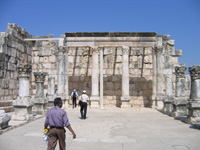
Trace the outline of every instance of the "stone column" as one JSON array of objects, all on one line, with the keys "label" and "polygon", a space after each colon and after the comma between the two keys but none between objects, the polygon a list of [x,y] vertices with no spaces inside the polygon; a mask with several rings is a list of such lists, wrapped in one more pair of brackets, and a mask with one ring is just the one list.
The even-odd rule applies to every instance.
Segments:
[{"label": "stone column", "polygon": [[191,88],[190,99],[187,105],[188,110],[188,114],[187,119],[188,117],[188,122],[194,125],[198,125],[199,128],[200,126],[200,65],[196,65],[196,66],[189,67],[189,70],[191,78]]},{"label": "stone column", "polygon": [[64,85],[65,81],[64,83],[65,79],[64,81],[65,77],[64,78],[65,70],[65,59],[64,54],[65,50],[63,46],[59,46],[58,48],[57,61],[58,72],[57,75],[57,80],[58,80],[57,84],[58,90],[57,88],[58,92],[58,96],[62,98],[63,100],[64,98],[64,87],[65,87]]},{"label": "stone column", "polygon": [[156,100],[156,104],[155,104],[157,109],[163,109],[164,104],[163,106],[164,95],[163,86],[164,81],[163,72],[163,47],[161,46],[157,46],[156,49],[156,61],[157,59],[156,65],[157,69],[156,67],[157,73],[157,85],[156,83],[157,87],[156,89],[157,93]]},{"label": "stone column", "polygon": [[47,74],[46,72],[34,72],[35,79],[36,85],[36,94],[34,99],[32,100],[34,101],[33,112],[34,115],[44,115],[47,110],[47,106],[48,100],[45,96],[44,98],[44,84],[45,78]]},{"label": "stone column", "polygon": [[58,96],[62,98],[63,102],[63,107],[68,107],[68,102],[69,98],[68,93],[68,56],[67,52],[68,54],[68,49],[64,46],[60,46],[58,47],[57,56],[57,61],[58,71],[57,75],[58,79],[56,80],[58,80],[57,84],[58,90]]},{"label": "stone column", "polygon": [[12,117],[13,120],[29,120],[33,119],[32,108],[32,107],[34,104],[34,103],[31,99],[29,94],[30,86],[30,75],[32,70],[32,66],[29,64],[22,64],[17,67],[18,71],[19,79],[19,95],[17,99],[13,102],[13,106],[15,109],[15,113]]},{"label": "stone column", "polygon": [[173,102],[172,101],[173,107],[173,111],[172,115],[176,117],[182,117],[187,115],[187,109],[186,105],[187,103],[187,99],[185,97],[185,72],[187,68],[183,63],[181,66],[177,66],[175,67],[176,81],[175,98]]},{"label": "stone column", "polygon": [[55,91],[55,77],[49,77],[48,80],[48,108],[52,108],[54,105]]},{"label": "stone column", "polygon": [[157,63],[156,54],[156,47],[154,47],[152,48],[153,56],[153,83],[152,81],[153,85],[152,98],[152,108],[156,108],[156,104],[157,106],[156,102],[157,88],[157,65],[156,61]]},{"label": "stone column", "polygon": [[92,55],[92,86],[91,99],[90,97],[91,103],[91,107],[99,107],[99,58],[98,60],[99,54],[99,50],[98,46],[93,46],[95,47],[92,47],[93,54]]},{"label": "stone column", "polygon": [[164,113],[169,114],[167,115],[171,115],[173,110],[173,106],[172,103],[173,99],[172,88],[172,75],[170,74],[169,73],[166,77],[166,97],[163,102],[164,102]]},{"label": "stone column", "polygon": [[122,58],[122,91],[121,104],[122,102],[121,107],[122,108],[131,107],[130,102],[129,87],[129,47],[125,46],[122,46],[123,55]]},{"label": "stone column", "polygon": [[102,110],[104,106],[103,105],[104,101],[103,103],[103,51],[104,47],[103,46],[99,46],[100,48],[100,107]]},{"label": "stone column", "polygon": [[69,48],[65,47],[64,62],[65,67],[64,74],[64,90],[65,102],[64,106],[65,104],[65,107],[68,107],[69,98],[68,85],[68,49]]}]

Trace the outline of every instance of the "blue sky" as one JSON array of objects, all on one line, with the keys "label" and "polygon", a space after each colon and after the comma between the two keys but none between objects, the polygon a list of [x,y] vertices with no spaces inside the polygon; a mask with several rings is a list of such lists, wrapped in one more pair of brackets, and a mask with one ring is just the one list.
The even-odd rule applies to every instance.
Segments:
[{"label": "blue sky", "polygon": [[136,32],[155,32],[158,34],[166,34],[171,35],[171,39],[175,40],[175,49],[182,49],[184,55],[178,58],[180,63],[185,63],[187,67],[194,65],[200,65],[199,57],[200,53],[200,0],[0,0],[0,32],[5,32],[8,23],[15,23],[23,28],[31,34],[35,36],[46,35],[53,34],[55,38],[66,32],[121,32],[125,31]]}]

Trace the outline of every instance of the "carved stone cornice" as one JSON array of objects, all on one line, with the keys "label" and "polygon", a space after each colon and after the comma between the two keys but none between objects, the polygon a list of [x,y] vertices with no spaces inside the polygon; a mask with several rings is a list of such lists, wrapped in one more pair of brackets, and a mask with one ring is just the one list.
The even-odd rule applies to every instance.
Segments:
[{"label": "carved stone cornice", "polygon": [[176,66],[175,69],[176,78],[185,78],[185,72],[187,68],[186,66]]},{"label": "carved stone cornice", "polygon": [[32,65],[28,64],[21,64],[17,66],[17,69],[19,76],[30,76],[30,75],[32,71]]},{"label": "carved stone cornice", "polygon": [[189,67],[189,69],[190,75],[192,80],[195,80],[200,79],[200,65],[197,65]]},{"label": "carved stone cornice", "polygon": [[38,82],[44,82],[45,80],[45,78],[47,74],[46,72],[35,72],[33,73],[35,77],[35,81]]},{"label": "carved stone cornice", "polygon": [[129,50],[130,50],[128,46],[122,46],[122,51],[124,55],[129,55]]}]

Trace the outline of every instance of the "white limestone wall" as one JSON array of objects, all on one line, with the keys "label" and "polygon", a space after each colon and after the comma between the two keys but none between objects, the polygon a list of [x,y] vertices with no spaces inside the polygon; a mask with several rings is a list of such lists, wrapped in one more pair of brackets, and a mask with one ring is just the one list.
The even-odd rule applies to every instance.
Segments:
[{"label": "white limestone wall", "polygon": [[[151,105],[152,100],[153,87],[156,87],[153,82],[153,44],[147,43],[140,44],[135,44],[131,47],[129,43],[130,51],[128,56],[129,68],[129,94],[131,99],[130,102],[131,106],[138,106],[142,107]],[[74,88],[78,90],[79,96],[83,90],[87,90],[87,94],[91,96],[92,88],[91,78],[92,76],[92,64],[93,60],[92,55],[92,46],[87,46],[87,42],[83,43],[78,42],[76,47],[75,43],[69,45],[66,42],[65,45],[68,50],[67,54],[68,60],[68,92],[70,95]],[[108,106],[119,106],[121,102],[120,98],[122,95],[122,56],[123,58],[122,48],[119,44],[125,44],[121,42],[112,46],[108,46],[104,47],[103,58],[104,91],[104,104]],[[57,87],[58,82],[57,75],[58,70],[56,54],[58,42],[54,41],[47,41],[45,42],[37,42],[33,48],[33,70],[38,71],[47,72],[49,77],[55,77],[55,90]],[[166,94],[171,95],[175,95],[175,81],[174,72],[173,68],[178,62],[179,51],[175,51],[174,46],[174,41],[170,40],[170,36],[163,36],[162,43],[163,49],[161,61],[162,70],[159,74],[163,74],[162,82],[160,83],[163,87],[161,93],[165,96]],[[36,83],[32,82],[32,95],[36,94],[35,93],[35,84]],[[45,93],[46,93],[48,81],[45,81],[44,86]],[[172,85],[171,83],[166,84],[166,79],[170,79],[167,81],[172,81]],[[166,85],[170,86],[167,92]],[[103,42],[99,42],[99,44],[106,44]],[[79,46],[82,44],[84,46]],[[113,43],[109,43],[110,45]],[[155,91],[155,93],[159,91]]]},{"label": "white limestone wall", "polygon": [[[17,70],[17,65],[27,63],[31,64],[32,62],[32,43],[28,42],[26,42],[22,39],[26,38],[30,38],[33,37],[24,30],[25,29],[20,27],[15,24],[9,23],[6,32],[1,32],[0,35],[0,86],[0,100],[1,102],[5,102],[10,100],[14,100],[17,98],[19,91],[19,82]],[[5,110],[8,111],[13,111],[11,110]],[[8,104],[4,105],[7,106],[7,105]]]}]

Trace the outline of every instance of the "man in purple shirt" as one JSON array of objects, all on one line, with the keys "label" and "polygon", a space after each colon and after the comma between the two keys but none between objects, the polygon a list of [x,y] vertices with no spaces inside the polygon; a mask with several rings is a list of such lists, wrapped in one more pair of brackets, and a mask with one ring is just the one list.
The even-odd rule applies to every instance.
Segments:
[{"label": "man in purple shirt", "polygon": [[59,140],[59,144],[60,150],[65,150],[66,146],[65,139],[66,139],[65,135],[65,131],[64,127],[65,125],[72,134],[74,139],[75,137],[76,139],[76,135],[71,127],[68,119],[67,114],[65,110],[61,109],[62,106],[62,102],[61,98],[58,97],[54,99],[54,107],[48,110],[44,126],[46,130],[48,126],[49,127],[48,140],[48,150],[54,150],[57,144],[57,140]]}]

